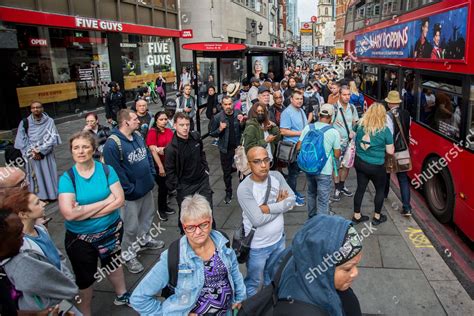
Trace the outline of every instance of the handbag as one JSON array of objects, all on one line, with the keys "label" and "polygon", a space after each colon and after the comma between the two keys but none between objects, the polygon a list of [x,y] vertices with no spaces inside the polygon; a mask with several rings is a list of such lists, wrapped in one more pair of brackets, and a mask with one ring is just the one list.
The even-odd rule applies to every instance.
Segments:
[{"label": "handbag", "polygon": [[[290,141],[280,141],[278,144],[275,156],[279,160],[286,163],[290,164],[296,161],[297,156],[296,145],[298,143],[294,143]],[[303,124],[303,127],[305,121],[303,111],[299,108]]]},{"label": "handbag", "polygon": [[[256,229],[253,225],[251,229],[247,236],[245,236],[244,224],[242,222],[239,228],[234,231],[232,245],[237,257],[237,261],[241,264],[247,262],[248,260],[251,245]],[[271,189],[271,176],[269,173],[268,177],[267,188],[263,204],[267,204]]]},{"label": "handbag", "polygon": [[350,141],[346,150],[343,157],[342,162],[341,162],[344,167],[348,168],[348,169],[353,167],[354,163],[356,150],[355,146],[355,142],[354,139],[350,140]]},{"label": "handbag", "polygon": [[164,90],[162,86],[162,85],[156,87],[156,92],[162,97],[166,96],[165,95]]},{"label": "handbag", "polygon": [[385,166],[387,173],[391,173],[406,172],[412,170],[412,163],[410,154],[409,149],[409,144],[408,144],[402,127],[399,119],[398,112],[394,116],[394,117],[400,131],[406,149],[402,151],[396,152],[392,155],[386,155]]},{"label": "handbag", "polygon": [[238,146],[235,150],[234,160],[236,168],[240,173],[240,179],[242,180],[243,178],[251,173],[251,170],[248,164],[247,156],[245,150],[244,143],[244,139],[242,139],[242,144]]}]

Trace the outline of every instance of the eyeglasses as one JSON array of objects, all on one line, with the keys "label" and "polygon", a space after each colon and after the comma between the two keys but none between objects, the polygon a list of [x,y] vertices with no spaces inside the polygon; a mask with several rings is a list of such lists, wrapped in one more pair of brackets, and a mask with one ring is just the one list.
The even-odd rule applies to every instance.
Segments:
[{"label": "eyeglasses", "polygon": [[210,226],[210,220],[208,220],[196,225],[183,225],[183,229],[188,233],[194,233],[198,227],[202,231],[207,230]]},{"label": "eyeglasses", "polygon": [[251,162],[256,165],[262,165],[262,163],[266,165],[267,164],[271,162],[272,160],[271,158],[267,157],[263,159],[252,160]]}]

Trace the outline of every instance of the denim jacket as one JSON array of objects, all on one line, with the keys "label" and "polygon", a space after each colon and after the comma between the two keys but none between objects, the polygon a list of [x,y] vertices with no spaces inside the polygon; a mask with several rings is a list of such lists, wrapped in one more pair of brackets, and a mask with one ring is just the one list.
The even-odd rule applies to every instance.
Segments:
[{"label": "denim jacket", "polygon": [[[175,294],[162,302],[155,297],[169,282],[167,262],[168,254],[168,250],[162,253],[160,260],[141,281],[134,291],[131,297],[131,304],[134,309],[142,315],[155,315],[178,316],[188,315],[194,307],[197,300],[204,285],[204,264],[201,258],[193,251],[188,242],[186,236],[180,238],[180,254],[178,272],[178,282],[175,290]],[[212,230],[210,236],[215,245],[221,259],[227,268],[229,282],[232,288],[233,295],[232,304],[243,301],[246,297],[246,291],[242,275],[240,272],[235,253],[232,249],[226,247],[227,239],[219,232]],[[226,315],[232,315],[230,309]]]},{"label": "denim jacket", "polygon": [[[229,121],[227,116],[223,110],[214,117],[211,125],[211,129],[209,133],[212,137],[219,137],[218,146],[220,152],[226,154],[228,149],[229,139],[230,132],[228,127],[223,130],[219,132],[220,122],[226,122],[229,127]],[[237,118],[237,116],[242,113],[238,110],[234,110],[233,116],[234,120],[234,133],[236,138],[235,143],[237,147],[240,144],[242,131],[243,131],[245,127],[245,122],[241,124]]]}]

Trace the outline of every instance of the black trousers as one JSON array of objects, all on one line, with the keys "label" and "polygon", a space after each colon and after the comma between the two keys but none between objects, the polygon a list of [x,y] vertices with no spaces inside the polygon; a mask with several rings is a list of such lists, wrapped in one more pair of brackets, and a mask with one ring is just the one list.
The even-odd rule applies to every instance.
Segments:
[{"label": "black trousers", "polygon": [[[213,210],[212,192],[209,181],[209,177],[206,173],[206,176],[202,178],[200,182],[193,184],[180,184],[177,190],[177,197],[176,197],[179,209],[178,212],[178,226],[180,230],[181,234],[184,234],[182,224],[180,220],[181,216],[181,203],[183,202],[184,198],[190,195],[193,195],[197,193],[205,197],[209,203],[212,210]],[[212,228],[215,229],[216,227],[216,223],[213,215],[213,221]]]},{"label": "black trousers", "polygon": [[380,213],[383,205],[386,177],[386,171],[384,165],[375,165],[367,163],[362,160],[356,156],[354,165],[356,170],[357,176],[357,187],[356,192],[354,198],[354,212],[360,212],[361,208],[362,201],[369,181],[372,181],[376,191],[374,202],[374,209],[376,213]]},{"label": "black trousers", "polygon": [[167,210],[167,201],[168,189],[166,185],[166,175],[165,177],[161,177],[161,176],[157,174],[158,175],[154,178],[158,186],[158,196],[157,198],[158,210],[160,214],[164,214]]},{"label": "black trousers", "polygon": [[220,152],[220,156],[221,164],[223,172],[223,178],[226,189],[225,189],[227,194],[228,193],[232,194],[232,167],[234,159],[235,153],[235,148],[229,150],[225,153]]}]

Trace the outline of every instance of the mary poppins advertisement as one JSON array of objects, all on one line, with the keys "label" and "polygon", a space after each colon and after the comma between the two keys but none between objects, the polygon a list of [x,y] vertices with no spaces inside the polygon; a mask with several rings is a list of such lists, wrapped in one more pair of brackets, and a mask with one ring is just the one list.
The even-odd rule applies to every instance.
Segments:
[{"label": "mary poppins advertisement", "polygon": [[458,9],[452,10],[420,19],[404,23],[356,36],[356,48],[355,52],[357,57],[396,58],[417,58],[440,59],[460,60],[464,59],[465,52],[467,17],[468,10],[466,6]]}]

